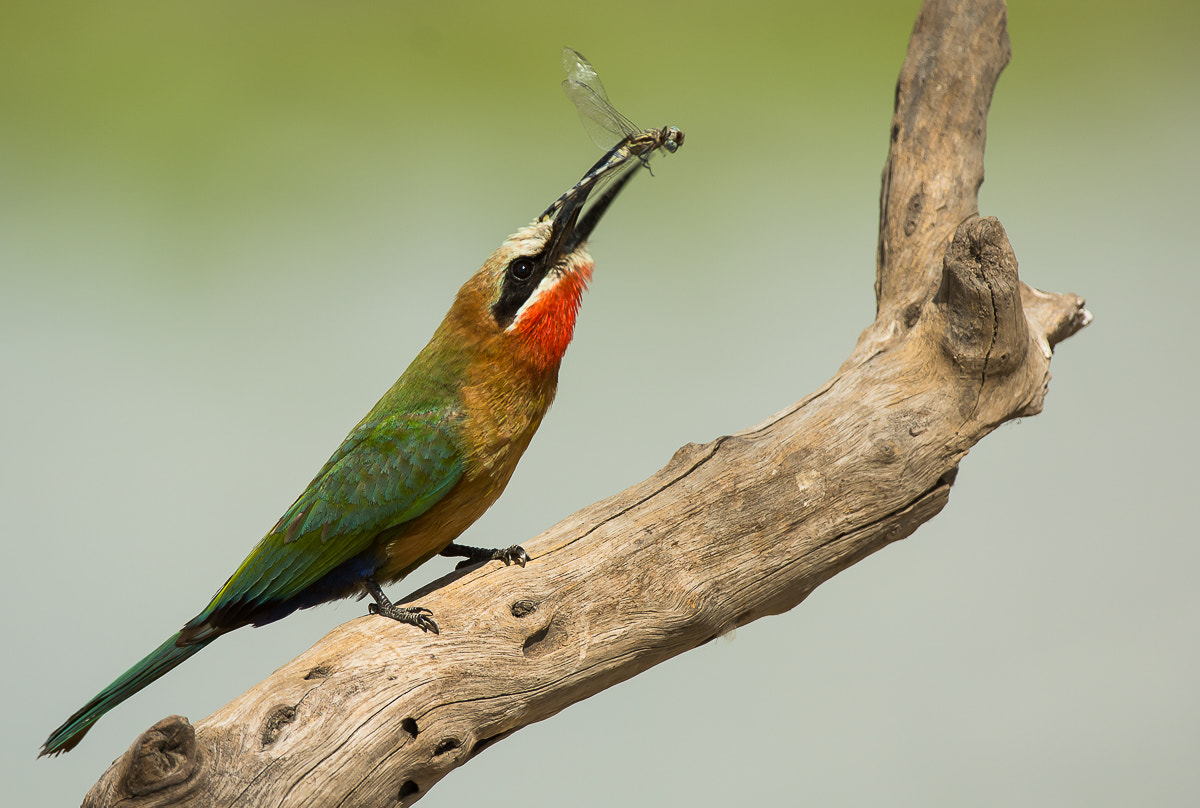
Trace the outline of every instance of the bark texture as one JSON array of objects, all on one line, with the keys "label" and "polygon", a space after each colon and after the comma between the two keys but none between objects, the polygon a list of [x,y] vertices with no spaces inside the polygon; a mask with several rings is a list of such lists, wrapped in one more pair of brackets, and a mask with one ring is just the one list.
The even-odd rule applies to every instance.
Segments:
[{"label": "bark texture", "polygon": [[140,737],[94,786],[84,806],[410,805],[451,771],[508,734],[747,622],[796,607],[818,584],[933,518],[947,502],[959,461],[977,441],[1007,419],[1036,414],[1044,404],[1052,347],[1091,320],[1081,297],[1039,292],[1018,280],[1015,255],[998,220],[977,216],[977,191],[982,182],[986,118],[996,80],[1010,56],[1003,0],[928,0],[920,12],[897,87],[890,150],[883,176],[876,288],[878,313],[837,375],[815,392],[756,426],[702,445],[686,445],[653,477],[571,516],[524,545],[534,559],[526,569],[491,564],[452,575],[409,599],[434,610],[443,632],[436,637],[373,616],[356,619],[332,631],[311,649],[195,727],[178,715],[164,719]]}]

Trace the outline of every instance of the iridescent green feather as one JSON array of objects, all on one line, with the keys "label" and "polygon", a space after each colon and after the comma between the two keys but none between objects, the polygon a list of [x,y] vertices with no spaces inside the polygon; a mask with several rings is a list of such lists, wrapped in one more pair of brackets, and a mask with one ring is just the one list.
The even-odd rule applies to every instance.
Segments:
[{"label": "iridescent green feather", "polygon": [[252,610],[258,606],[290,600],[343,564],[366,552],[381,534],[428,511],[463,475],[463,458],[453,439],[454,425],[450,410],[442,408],[366,418],[346,439],[295,502],[214,597],[208,606],[183,629],[185,641],[196,641],[223,627],[218,616],[216,625],[205,625],[223,612]]},{"label": "iridescent green feather", "polygon": [[[130,668],[68,719],[46,741],[40,754],[56,754],[72,749],[103,714],[207,645],[224,631],[263,615],[259,610],[281,605],[283,610],[268,619],[281,616],[296,606],[308,586],[321,586],[323,578],[342,565],[367,552],[382,533],[428,511],[463,477],[465,460],[457,441],[462,414],[449,395],[444,377],[439,384],[423,374],[429,366],[455,370],[457,356],[437,353],[433,342],[345,440],[296,501],[198,616],[154,651]],[[405,382],[415,376],[421,383]]]}]

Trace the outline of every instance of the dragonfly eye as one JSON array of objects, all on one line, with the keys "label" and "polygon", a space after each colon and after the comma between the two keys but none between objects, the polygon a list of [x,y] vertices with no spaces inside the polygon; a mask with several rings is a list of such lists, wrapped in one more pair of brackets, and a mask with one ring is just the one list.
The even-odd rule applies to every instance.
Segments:
[{"label": "dragonfly eye", "polygon": [[676,127],[672,126],[664,128],[665,136],[663,139],[663,147],[670,153],[675,153],[682,144],[684,139],[684,133]]}]

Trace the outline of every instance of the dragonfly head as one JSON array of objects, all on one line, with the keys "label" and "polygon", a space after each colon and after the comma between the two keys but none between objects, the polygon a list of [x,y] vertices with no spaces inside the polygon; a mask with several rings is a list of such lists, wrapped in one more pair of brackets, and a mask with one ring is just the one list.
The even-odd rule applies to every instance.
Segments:
[{"label": "dragonfly head", "polygon": [[684,133],[676,127],[672,126],[668,126],[663,129],[661,135],[663,148],[670,153],[675,153],[684,141]]}]

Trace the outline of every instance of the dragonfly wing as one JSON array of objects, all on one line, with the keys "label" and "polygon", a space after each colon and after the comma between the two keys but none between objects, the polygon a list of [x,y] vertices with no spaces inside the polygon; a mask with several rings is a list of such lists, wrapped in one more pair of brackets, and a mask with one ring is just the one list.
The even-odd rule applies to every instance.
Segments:
[{"label": "dragonfly wing", "polygon": [[591,63],[580,53],[568,47],[564,47],[562,53],[562,62],[569,81],[590,87],[607,104],[608,102],[607,95],[598,75]]},{"label": "dragonfly wing", "polygon": [[596,145],[607,150],[624,137],[639,131],[635,124],[617,110],[611,103],[595,69],[585,57],[570,48],[563,48],[562,59],[567,78],[562,82],[563,91],[576,107],[585,130]]},{"label": "dragonfly wing", "polygon": [[563,91],[576,107],[584,130],[595,145],[602,149],[608,149],[624,136],[617,118],[612,114],[617,112],[609,103],[598,95],[592,87],[567,79],[562,82]]}]

